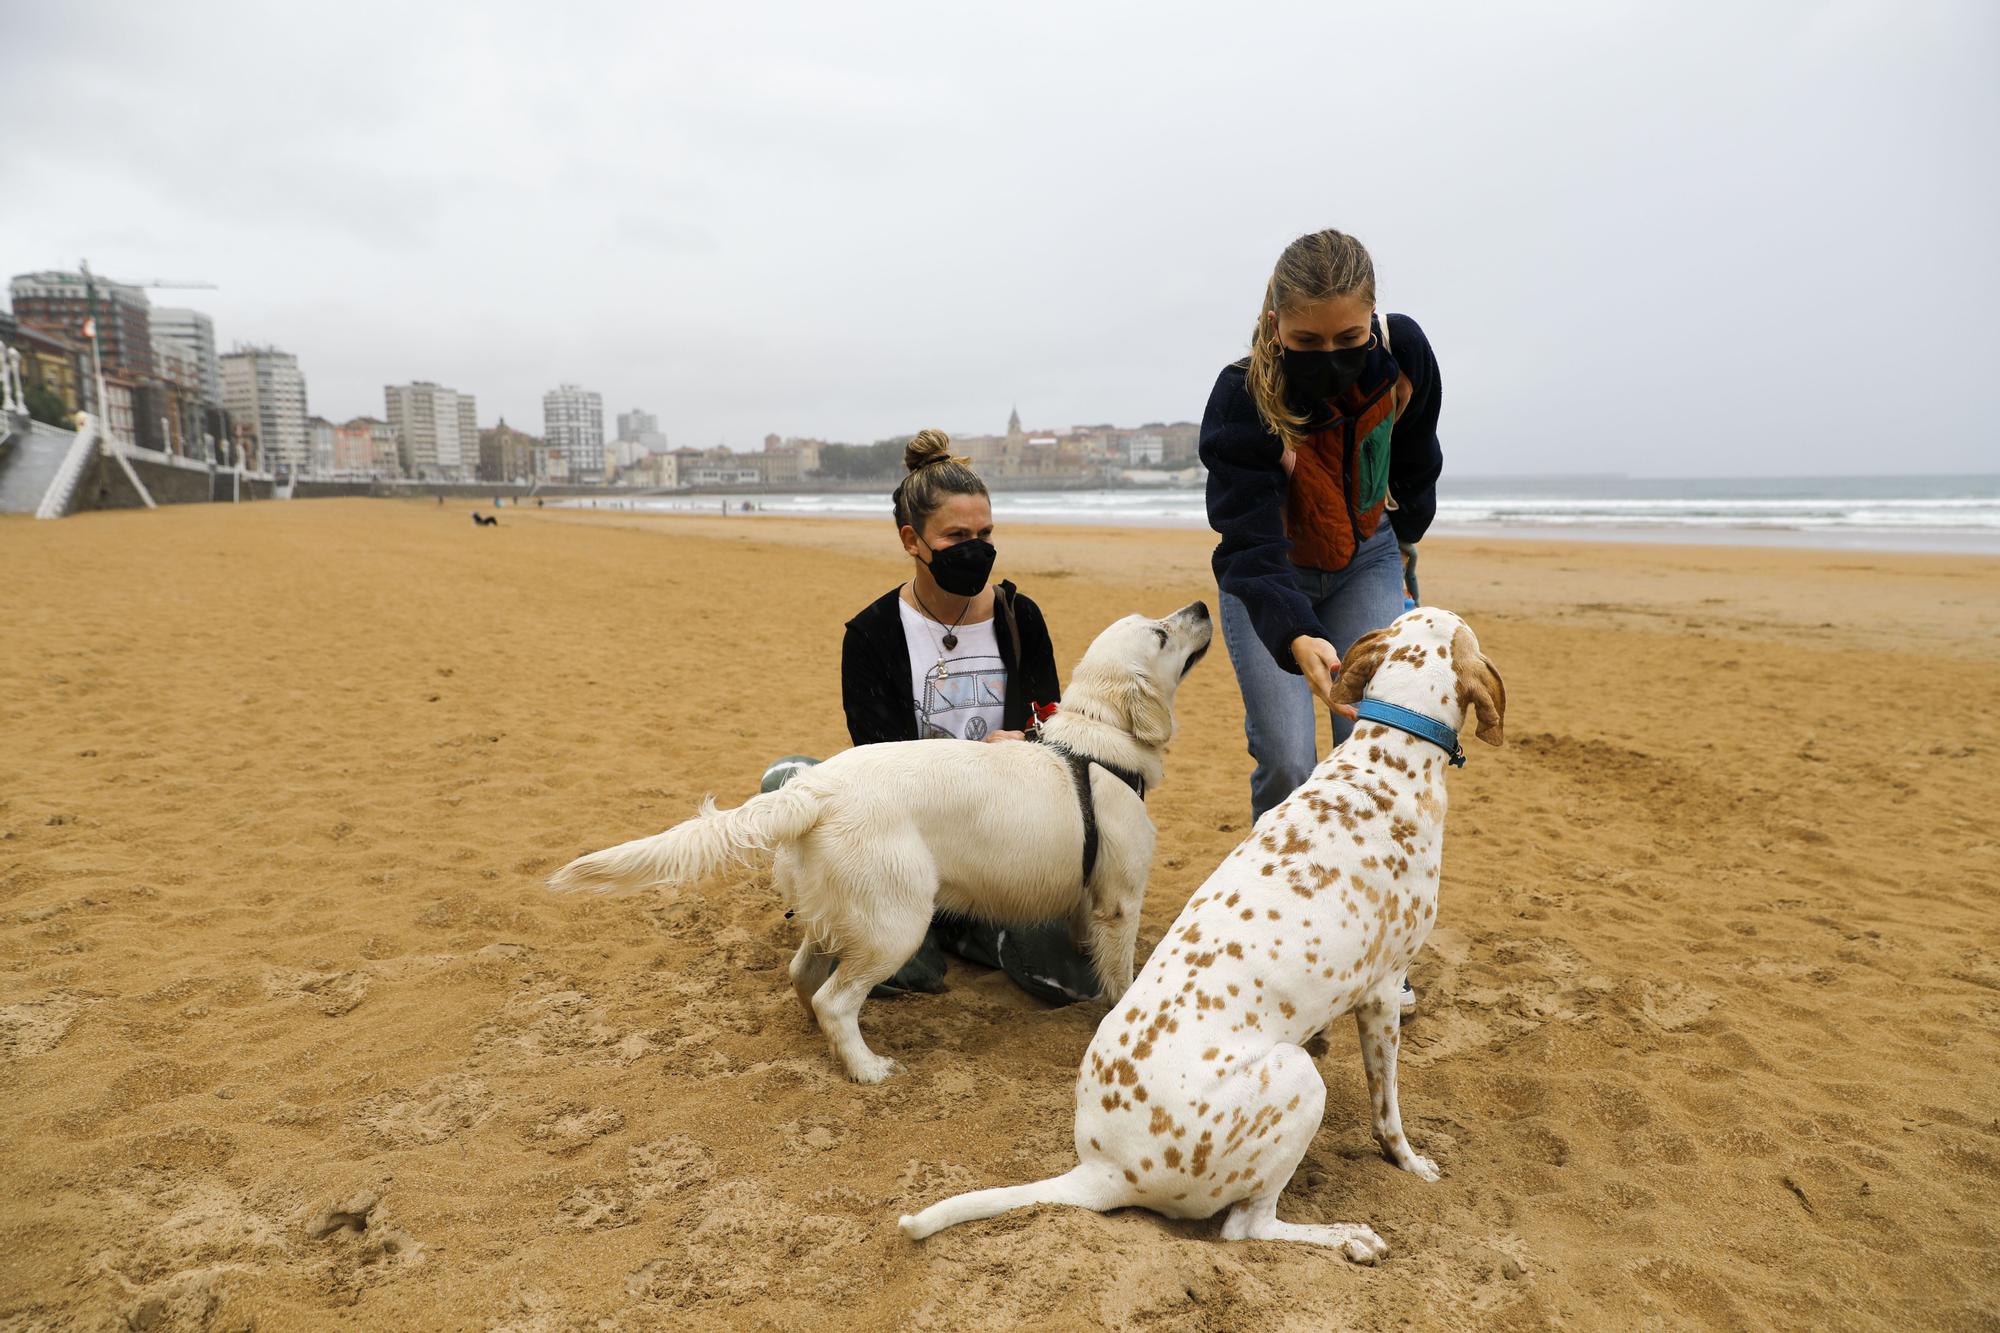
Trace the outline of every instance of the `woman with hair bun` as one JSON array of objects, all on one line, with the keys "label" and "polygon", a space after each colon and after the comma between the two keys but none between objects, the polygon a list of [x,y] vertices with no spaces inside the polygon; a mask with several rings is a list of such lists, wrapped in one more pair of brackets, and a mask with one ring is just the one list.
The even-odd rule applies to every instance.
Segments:
[{"label": "woman with hair bun", "polygon": [[[947,737],[1001,743],[1022,740],[1035,703],[1054,704],[1060,689],[1051,639],[1039,607],[1010,582],[988,583],[996,555],[988,488],[963,458],[952,456],[947,434],[925,429],[905,447],[906,474],[891,498],[900,547],[911,561],[910,576],[847,622],[842,655],[843,704],[853,745]],[[1065,922],[1005,928],[939,913],[919,953],[876,991],[943,990],[944,949],[1007,972],[1024,990],[1052,1004],[1066,1004],[1096,996],[1100,985],[1089,961],[1076,950]]]}]

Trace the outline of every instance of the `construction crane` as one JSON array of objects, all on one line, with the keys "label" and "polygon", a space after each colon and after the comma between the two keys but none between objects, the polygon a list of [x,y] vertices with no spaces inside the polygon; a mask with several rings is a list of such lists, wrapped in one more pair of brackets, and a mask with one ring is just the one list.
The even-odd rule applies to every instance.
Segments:
[{"label": "construction crane", "polygon": [[[104,382],[97,324],[97,280],[86,260],[79,260],[79,270],[85,284],[88,316],[83,330],[91,345],[93,378],[96,392],[96,407],[101,420],[99,435],[101,446],[120,465],[147,508],[155,508],[155,502],[133,468],[122,447],[109,430],[108,399]],[[176,288],[215,289],[216,283],[156,279],[148,282],[116,283],[112,285],[142,288]]]}]

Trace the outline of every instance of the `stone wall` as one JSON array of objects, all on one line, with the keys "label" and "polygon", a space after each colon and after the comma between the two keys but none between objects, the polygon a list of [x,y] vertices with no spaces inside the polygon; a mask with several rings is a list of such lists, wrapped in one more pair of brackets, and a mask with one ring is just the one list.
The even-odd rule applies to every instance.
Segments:
[{"label": "stone wall", "polygon": [[[127,455],[130,462],[156,504],[208,503],[214,500],[228,502],[233,495],[232,477],[225,471],[174,465]],[[143,507],[144,503],[119,463],[100,453],[87,465],[77,487],[72,512]],[[271,498],[271,483],[267,480],[245,477],[240,493],[243,500]]]}]

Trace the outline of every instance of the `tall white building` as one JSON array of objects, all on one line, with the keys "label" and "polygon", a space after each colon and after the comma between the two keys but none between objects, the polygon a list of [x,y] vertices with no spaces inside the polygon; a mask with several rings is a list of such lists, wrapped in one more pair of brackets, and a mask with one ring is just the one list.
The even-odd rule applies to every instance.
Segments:
[{"label": "tall white building", "polygon": [[423,479],[471,479],[478,463],[478,438],[474,397],[428,381],[385,387],[387,419],[397,437],[402,468],[407,476]]},{"label": "tall white building", "polygon": [[566,383],[544,395],[544,440],[546,449],[552,453],[560,452],[567,460],[569,479],[573,481],[597,481],[605,476],[604,424],[601,394]]},{"label": "tall white building", "polygon": [[219,358],[222,404],[237,423],[248,426],[257,440],[259,465],[266,470],[283,469],[295,476],[311,469],[311,450],[308,436],[306,386],[295,356],[271,346],[240,346]]},{"label": "tall white building", "polygon": [[154,307],[151,312],[150,329],[155,349],[164,359],[168,347],[176,348],[192,356],[198,368],[201,395],[206,401],[220,403],[222,399],[219,364],[212,320],[206,314],[187,308]]}]

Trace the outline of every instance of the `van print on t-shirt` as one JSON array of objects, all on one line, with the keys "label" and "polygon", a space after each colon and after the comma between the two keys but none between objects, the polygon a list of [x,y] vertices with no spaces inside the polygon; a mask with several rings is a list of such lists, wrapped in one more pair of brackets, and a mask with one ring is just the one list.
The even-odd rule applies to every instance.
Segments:
[{"label": "van print on t-shirt", "polygon": [[1006,670],[998,654],[951,657],[930,668],[923,681],[923,696],[915,701],[920,739],[947,738],[981,740],[998,726],[1004,709]]}]

